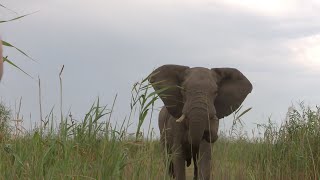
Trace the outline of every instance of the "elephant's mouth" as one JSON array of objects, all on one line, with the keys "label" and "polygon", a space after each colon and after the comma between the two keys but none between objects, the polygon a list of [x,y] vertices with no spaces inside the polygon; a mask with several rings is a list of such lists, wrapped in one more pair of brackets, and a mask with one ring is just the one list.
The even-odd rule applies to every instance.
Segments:
[{"label": "elephant's mouth", "polygon": [[209,143],[213,143],[218,139],[218,135],[209,131],[205,130],[207,131],[204,131],[203,138],[205,140]]},{"label": "elephant's mouth", "polygon": [[208,142],[210,142],[210,132],[208,131],[204,131],[203,138],[205,140]]},{"label": "elephant's mouth", "polygon": [[[210,126],[207,130],[205,127],[205,123],[201,123],[203,122],[197,118],[192,120],[193,121],[189,121],[190,119],[183,113],[180,118],[176,119],[176,122],[179,123],[186,123],[186,126],[189,127],[189,135],[188,140],[189,142],[193,142],[195,145],[198,144],[198,146],[203,139],[210,143],[214,143],[217,139],[218,137],[214,130],[213,131],[215,125],[212,123],[211,127],[209,122],[209,126]],[[214,115],[213,114],[213,118],[210,119],[211,123],[212,122],[217,120],[217,117]]]}]

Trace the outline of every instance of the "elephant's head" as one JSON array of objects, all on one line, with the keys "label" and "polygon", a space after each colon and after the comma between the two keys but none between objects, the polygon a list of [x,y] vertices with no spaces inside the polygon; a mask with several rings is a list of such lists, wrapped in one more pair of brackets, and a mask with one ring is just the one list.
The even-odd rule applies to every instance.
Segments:
[{"label": "elephant's head", "polygon": [[185,123],[189,133],[189,142],[197,147],[204,137],[208,142],[214,142],[217,138],[218,120],[230,114],[237,109],[252,90],[252,86],[250,82],[241,72],[236,69],[230,68],[217,68],[209,69],[200,67],[190,68],[186,66],[174,65],[165,65],[158,68],[149,75],[149,80],[155,90],[167,88],[163,93],[160,93],[160,97],[168,111],[173,117],[178,118],[177,123]]}]

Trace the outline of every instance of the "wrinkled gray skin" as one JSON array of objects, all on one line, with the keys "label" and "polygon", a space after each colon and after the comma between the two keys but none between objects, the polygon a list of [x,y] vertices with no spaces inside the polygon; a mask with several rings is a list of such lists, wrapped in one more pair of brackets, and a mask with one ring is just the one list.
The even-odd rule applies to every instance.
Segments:
[{"label": "wrinkled gray skin", "polygon": [[[194,179],[210,179],[211,163],[211,148],[210,143],[214,143],[218,139],[218,134],[219,119],[229,115],[240,106],[246,97],[252,90],[252,86],[250,82],[241,72],[236,69],[230,68],[217,68],[209,69],[200,67],[190,68],[186,66],[174,65],[165,65],[158,68],[150,74],[149,80],[156,91],[166,87],[169,88],[159,95],[165,105],[161,110],[159,116],[159,127],[161,135],[161,142],[166,151],[173,156],[170,163],[169,174],[179,180],[185,180],[185,163],[190,166],[192,158],[194,163]],[[178,118],[181,122],[175,122]]]}]

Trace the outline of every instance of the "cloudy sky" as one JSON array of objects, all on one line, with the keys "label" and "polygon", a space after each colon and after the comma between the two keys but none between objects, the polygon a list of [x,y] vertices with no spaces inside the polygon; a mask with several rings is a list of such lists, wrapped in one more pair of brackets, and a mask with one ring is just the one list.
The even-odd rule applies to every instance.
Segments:
[{"label": "cloudy sky", "polygon": [[[163,0],[159,1],[141,0],[57,0],[53,1],[33,0],[24,1],[12,0],[5,0],[0,3],[20,14],[38,12],[20,20],[1,25],[0,33],[3,39],[24,50],[38,62],[34,63],[13,50],[6,48],[4,54],[36,78],[40,76],[42,83],[43,110],[46,115],[54,105],[55,114],[59,115],[59,80],[58,76],[61,66],[65,65],[63,76],[63,97],[65,114],[70,109],[75,118],[80,119],[99,95],[102,103],[111,106],[114,96],[118,94],[113,123],[120,123],[129,112],[130,92],[133,84],[148,75],[155,68],[164,64],[178,64],[191,66],[216,67],[234,67],[243,72],[252,82],[254,89],[243,104],[245,108],[254,107],[243,119],[248,132],[257,123],[265,123],[271,115],[271,121],[280,123],[284,119],[289,106],[302,100],[311,105],[319,104],[320,100],[319,86],[320,66],[320,2],[315,0],[304,1],[300,0],[218,0]],[[27,127],[39,120],[38,83],[6,64],[5,74],[0,86],[1,100],[14,109],[15,104],[22,97],[22,113]],[[8,10],[0,9],[1,20],[10,19],[18,15]],[[221,120],[221,129],[229,129],[231,122],[231,117]],[[152,124],[157,130],[157,121],[154,117]],[[133,119],[133,129],[137,122]],[[162,106],[161,101],[156,106]]]}]

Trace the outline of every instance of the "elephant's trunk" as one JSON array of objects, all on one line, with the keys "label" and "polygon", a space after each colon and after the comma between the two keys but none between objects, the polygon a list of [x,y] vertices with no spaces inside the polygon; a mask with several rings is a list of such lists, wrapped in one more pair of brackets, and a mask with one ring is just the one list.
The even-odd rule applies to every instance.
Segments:
[{"label": "elephant's trunk", "polygon": [[188,134],[188,140],[191,145],[199,148],[200,142],[204,139],[208,141],[208,142],[212,142],[216,141],[217,137],[218,123],[219,123],[213,103],[207,99],[207,95],[201,91],[200,91],[195,94],[191,94],[185,104],[183,111],[184,116],[183,116],[177,120],[178,122],[185,117],[187,118]]},{"label": "elephant's trunk", "polygon": [[189,134],[188,139],[190,144],[192,144],[192,146],[199,147],[201,140],[203,139],[204,131],[203,123],[197,122],[193,120],[194,121],[190,122]]},{"label": "elephant's trunk", "polygon": [[205,120],[206,122],[208,118],[207,113],[207,111],[208,110],[197,107],[197,108],[192,109],[188,115],[189,119],[188,125],[189,129],[188,138],[190,144],[195,147],[199,147],[200,143],[202,140],[204,135],[205,129],[205,124],[206,126]]}]

